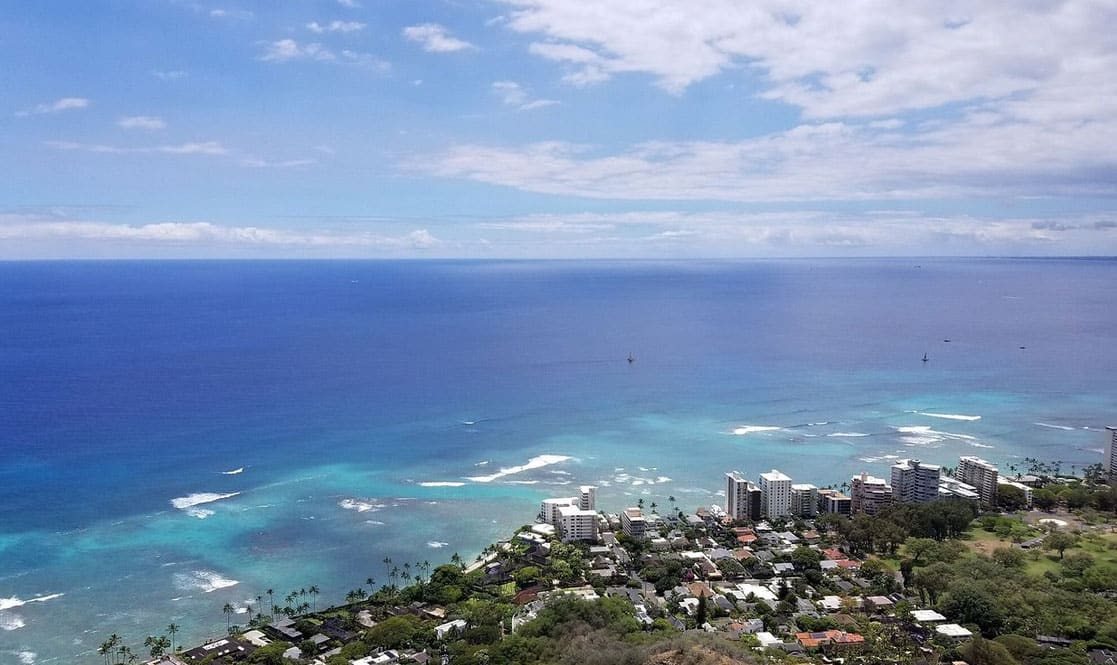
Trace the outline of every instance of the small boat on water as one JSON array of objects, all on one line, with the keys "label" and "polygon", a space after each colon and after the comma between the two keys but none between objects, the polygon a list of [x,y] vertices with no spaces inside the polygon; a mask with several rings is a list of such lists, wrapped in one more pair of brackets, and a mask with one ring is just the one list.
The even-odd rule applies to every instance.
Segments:
[{"label": "small boat on water", "polygon": [[627,362],[630,364],[634,362],[635,360],[634,356],[630,353],[627,357]]},{"label": "small boat on water", "polygon": [[923,353],[922,362],[927,363],[929,360],[927,353],[925,351],[924,355]]}]

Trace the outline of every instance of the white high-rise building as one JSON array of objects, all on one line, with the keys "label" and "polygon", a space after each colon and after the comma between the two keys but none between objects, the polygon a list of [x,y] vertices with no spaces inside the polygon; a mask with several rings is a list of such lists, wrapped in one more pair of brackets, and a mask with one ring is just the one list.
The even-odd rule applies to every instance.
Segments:
[{"label": "white high-rise building", "polygon": [[1106,438],[1104,458],[1102,464],[1104,471],[1111,476],[1117,476],[1117,426],[1106,426]]},{"label": "white high-rise building", "polygon": [[996,504],[996,495],[998,479],[998,468],[983,459],[972,456],[964,456],[959,458],[959,463],[955,474],[957,479],[976,488],[982,503],[992,507]]},{"label": "white high-rise building", "polygon": [[791,515],[791,478],[777,470],[773,469],[769,472],[760,474],[759,483],[763,498],[764,516],[768,518],[786,517]]},{"label": "white high-rise building", "polygon": [[594,511],[596,508],[596,486],[581,486],[580,489],[579,506],[581,510],[585,510]]},{"label": "white high-rise building", "polygon": [[746,479],[738,472],[734,471],[726,474],[726,514],[735,521],[746,520],[756,521],[761,519],[763,509],[762,490],[752,482]]},{"label": "white high-rise building", "polygon": [[797,517],[811,518],[817,515],[819,491],[817,487],[811,484],[791,484],[791,505],[790,510],[792,514]]},{"label": "white high-rise building", "polygon": [[550,498],[542,500],[539,517],[541,521],[559,527],[559,512],[561,508],[570,507],[580,508],[578,497],[565,497],[563,498]]},{"label": "white high-rise building", "polygon": [[875,514],[882,508],[892,503],[892,489],[884,479],[874,477],[863,472],[858,476],[854,476],[850,481],[851,497],[851,507],[854,514],[858,513]]},{"label": "white high-rise building", "polygon": [[621,512],[620,517],[623,532],[630,537],[637,539],[643,539],[646,535],[648,524],[640,509],[636,507],[630,507]]},{"label": "white high-rise building", "polygon": [[924,464],[917,460],[902,460],[891,466],[891,480],[893,499],[900,502],[913,503],[922,503],[937,500],[939,493],[939,481],[942,469],[937,465]]},{"label": "white high-rise building", "polygon": [[598,521],[596,511],[583,509],[573,505],[559,507],[558,512],[558,522],[557,527],[563,542],[578,541],[587,541],[596,542],[598,538]]}]

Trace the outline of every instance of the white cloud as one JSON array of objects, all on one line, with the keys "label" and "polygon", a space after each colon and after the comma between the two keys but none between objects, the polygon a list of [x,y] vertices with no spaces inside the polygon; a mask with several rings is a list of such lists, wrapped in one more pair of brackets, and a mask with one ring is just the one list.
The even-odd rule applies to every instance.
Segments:
[{"label": "white cloud", "polygon": [[984,113],[973,113],[952,124],[941,124],[917,131],[888,130],[863,124],[834,122],[801,125],[785,131],[739,141],[648,141],[609,153],[561,141],[542,142],[519,146],[456,145],[437,154],[410,158],[404,165],[411,170],[543,193],[609,199],[759,201],[901,199],[980,196],[1117,195],[1117,156],[1108,146],[1117,145],[1117,119],[1085,123],[1001,120],[991,123]]},{"label": "white cloud", "polygon": [[474,45],[466,41],[453,37],[445,27],[434,23],[425,23],[404,28],[402,34],[408,39],[422,45],[423,49],[429,52],[452,52],[477,49]]},{"label": "white cloud", "polygon": [[1048,220],[1041,218],[985,218],[966,215],[939,216],[909,211],[838,212],[809,209],[771,212],[676,211],[540,214],[478,223],[478,230],[505,232],[492,243],[505,247],[548,247],[559,254],[584,255],[587,247],[604,248],[605,254],[621,255],[688,254],[705,256],[838,255],[870,256],[885,254],[921,255],[931,246],[946,254],[969,254],[1025,252],[1064,254],[1107,253],[1117,250],[1117,226],[1112,215],[1095,214]]},{"label": "white cloud", "polygon": [[280,64],[296,61],[311,61],[353,66],[381,73],[388,71],[392,67],[389,63],[372,54],[345,49],[337,53],[316,42],[302,44],[292,39],[283,39],[272,42],[264,42],[264,51],[257,59],[261,61]]},{"label": "white cloud", "polygon": [[272,161],[256,158],[246,158],[241,161],[242,165],[254,168],[276,168],[281,169],[302,167],[316,164],[318,160],[310,159],[299,159]]},{"label": "white cloud", "polygon": [[188,75],[186,71],[180,70],[152,70],[152,76],[165,81],[178,80],[184,78]]},{"label": "white cloud", "polygon": [[51,114],[69,110],[84,109],[90,105],[90,100],[85,98],[73,97],[65,97],[52,102],[39,104],[30,109],[20,111],[15,114],[19,117],[24,117],[32,115]]},{"label": "white cloud", "polygon": [[339,5],[348,8],[357,8],[361,7],[361,4],[355,0],[337,0]]},{"label": "white cloud", "polygon": [[[679,95],[692,84],[730,70],[761,78],[767,86],[763,96],[802,108],[807,117],[876,116],[964,101],[1006,98],[1069,85],[1090,97],[1087,81],[1102,87],[1102,96],[1112,100],[1112,72],[1117,59],[1117,40],[1112,39],[1110,27],[1117,21],[1117,6],[1105,2],[966,3],[959,0],[909,2],[900,7],[885,0],[861,0],[855,3],[814,3],[797,0],[760,0],[743,4],[737,0],[704,0],[683,4],[670,0],[616,0],[588,5],[562,0],[502,0],[513,9],[506,24],[511,30],[543,38],[529,48],[533,54],[568,66],[567,80],[574,83],[596,83],[621,73],[648,73],[666,91]],[[1081,96],[1052,97],[1066,106],[1084,104]]]},{"label": "white cloud", "polygon": [[155,153],[183,155],[205,155],[216,156],[225,155],[230,152],[218,141],[195,142],[150,146],[138,146],[134,147],[64,141],[46,141],[46,145],[54,149],[66,151],[74,151],[107,154],[132,154]]},{"label": "white cloud", "polygon": [[392,236],[363,232],[334,233],[330,232],[312,232],[251,226],[225,226],[204,222],[169,222],[134,225],[83,221],[29,222],[13,216],[0,214],[0,238],[11,240],[76,239],[91,241],[124,241],[208,245],[261,245],[316,248],[364,248],[376,250],[421,250],[438,246],[441,241],[425,229],[417,229],[398,236]]},{"label": "white cloud", "polygon": [[215,8],[209,11],[209,17],[245,20],[250,19],[254,17],[254,13],[248,10]]},{"label": "white cloud", "polygon": [[166,123],[160,118],[152,116],[127,116],[120,118],[117,122],[118,126],[125,129],[138,129],[150,131],[160,130],[166,128]]},{"label": "white cloud", "polygon": [[297,60],[336,61],[336,54],[316,42],[300,44],[295,39],[282,39],[266,43],[264,52],[257,59],[266,62],[282,63]]},{"label": "white cloud", "polygon": [[503,105],[512,106],[521,111],[531,110],[559,104],[557,100],[543,99],[530,99],[527,91],[520,85],[513,81],[495,81],[491,87],[493,92],[501,98]]},{"label": "white cloud", "polygon": [[360,31],[366,27],[365,23],[354,21],[345,21],[335,20],[325,24],[321,24],[316,21],[308,23],[306,26],[308,30],[317,34],[330,33],[350,33]]}]

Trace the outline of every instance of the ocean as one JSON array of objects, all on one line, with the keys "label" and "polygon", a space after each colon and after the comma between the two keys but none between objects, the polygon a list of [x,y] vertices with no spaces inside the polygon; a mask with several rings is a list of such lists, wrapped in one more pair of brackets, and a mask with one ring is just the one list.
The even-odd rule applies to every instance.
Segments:
[{"label": "ocean", "polygon": [[570,495],[579,484],[597,484],[599,507],[615,511],[643,499],[665,510],[718,503],[725,471],[739,470],[752,477],[776,467],[801,482],[835,486],[861,470],[886,477],[891,460],[907,457],[954,466],[959,455],[978,454],[1006,469],[1028,457],[1062,461],[1065,470],[1100,461],[1104,426],[1117,420],[1117,261],[1092,259],[893,259],[885,260],[678,261],[346,261],[0,262],[0,664],[100,663],[94,649],[112,632],[141,652],[143,638],[179,623],[178,643],[191,644],[224,633],[226,602],[242,611],[301,588],[319,586],[318,606],[338,601],[370,577],[386,582],[385,556],[396,565],[447,562],[455,551],[467,560],[534,517],[541,498]]}]

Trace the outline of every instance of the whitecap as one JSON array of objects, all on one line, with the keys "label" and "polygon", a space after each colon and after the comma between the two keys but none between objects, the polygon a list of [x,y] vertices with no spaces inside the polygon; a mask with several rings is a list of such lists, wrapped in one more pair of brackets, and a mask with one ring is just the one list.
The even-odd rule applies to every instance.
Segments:
[{"label": "whitecap", "polygon": [[0,611],[6,610],[23,606],[29,603],[44,602],[62,597],[64,593],[56,593],[47,595],[35,597],[27,600],[23,600],[17,597],[0,598]]},{"label": "whitecap", "polygon": [[447,481],[425,481],[417,483],[419,486],[426,487],[461,487],[465,485],[465,482]]},{"label": "whitecap", "polygon": [[182,511],[191,516],[203,519],[214,514],[214,510],[197,508],[197,506],[222,500],[238,496],[241,492],[236,492],[223,494],[208,492],[191,494],[185,497],[174,498],[170,502],[173,507]]},{"label": "whitecap", "polygon": [[829,437],[856,438],[867,437],[871,435],[867,433],[855,432],[835,432],[826,435]]},{"label": "whitecap", "polygon": [[1040,422],[1036,422],[1034,425],[1047,428],[1068,431],[1073,431],[1076,429],[1073,427],[1044,423]]},{"label": "whitecap", "polygon": [[365,520],[364,524],[367,524],[375,526],[382,526],[385,524],[383,521],[373,520]]},{"label": "whitecap", "polygon": [[221,474],[224,475],[236,475],[240,474],[244,472],[244,467],[239,467],[239,468],[227,471],[222,471]]},{"label": "whitecap", "polygon": [[467,479],[476,482],[487,483],[511,475],[571,460],[571,457],[562,455],[545,454],[533,457],[526,463],[522,465],[510,467],[502,467],[499,472],[485,476],[468,477]]},{"label": "whitecap", "polygon": [[947,440],[958,440],[968,442],[978,441],[976,437],[968,435],[935,430],[928,426],[907,426],[894,428],[899,432],[906,435],[901,437],[901,441],[910,446],[929,446]]},{"label": "whitecap", "polygon": [[0,612],[0,630],[9,631],[13,631],[26,626],[25,622],[21,616],[17,614],[4,612]]},{"label": "whitecap", "polygon": [[665,476],[658,476],[655,480],[655,482],[660,484],[670,482],[673,480],[669,477]]},{"label": "whitecap", "polygon": [[976,442],[972,442],[968,443],[973,447],[982,448],[987,448],[985,449],[993,448],[994,446],[986,444],[984,444]]},{"label": "whitecap", "polygon": [[21,651],[17,654],[22,665],[35,665],[36,661],[37,654],[34,652],[24,650],[26,651]]},{"label": "whitecap", "polygon": [[344,509],[353,510],[359,513],[372,511],[374,512],[386,507],[386,504],[380,503],[376,503],[368,499],[345,498],[339,501],[337,505]]},{"label": "whitecap", "polygon": [[915,411],[916,414],[931,417],[954,420],[965,421],[975,421],[979,420],[983,417],[979,415],[945,414],[919,411]]},{"label": "whitecap", "polygon": [[449,544],[448,542],[434,541],[429,541],[427,544],[428,547],[435,549],[439,549],[448,546]]},{"label": "whitecap", "polygon": [[485,466],[489,464],[491,460],[484,460],[482,461],[478,462],[473,466]]},{"label": "whitecap", "polygon": [[509,484],[526,485],[534,485],[539,484],[539,480],[513,480],[508,482]]},{"label": "whitecap", "polygon": [[569,476],[572,475],[570,472],[563,470],[552,470],[548,473],[555,475]]},{"label": "whitecap", "polygon": [[773,431],[777,431],[781,429],[780,427],[770,426],[745,425],[737,427],[732,430],[732,434],[738,436],[743,436],[754,433]]},{"label": "whitecap", "polygon": [[183,591],[200,590],[207,594],[217,590],[234,586],[240,584],[238,580],[227,578],[216,572],[204,570],[196,570],[189,573],[176,573],[173,578],[175,586]]}]

